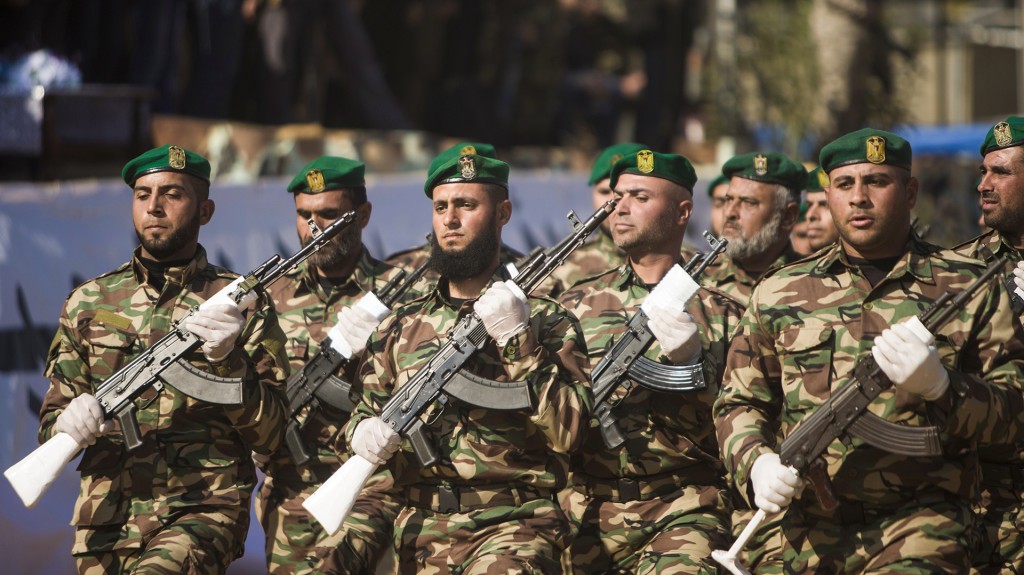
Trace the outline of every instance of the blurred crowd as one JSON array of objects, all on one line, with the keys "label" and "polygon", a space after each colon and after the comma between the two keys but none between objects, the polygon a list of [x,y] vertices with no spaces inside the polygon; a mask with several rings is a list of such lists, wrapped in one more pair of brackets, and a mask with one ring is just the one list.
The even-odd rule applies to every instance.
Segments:
[{"label": "blurred crowd", "polygon": [[9,62],[34,51],[47,50],[78,68],[82,83],[136,84],[154,88],[153,112],[274,124],[315,122],[330,127],[366,129],[414,129],[484,140],[500,145],[581,145],[592,149],[624,140],[644,141],[656,149],[668,149],[683,120],[694,113],[700,103],[687,96],[695,33],[703,27],[705,3],[682,0],[519,0],[510,3],[497,0],[82,0],[0,0],[0,58]]}]

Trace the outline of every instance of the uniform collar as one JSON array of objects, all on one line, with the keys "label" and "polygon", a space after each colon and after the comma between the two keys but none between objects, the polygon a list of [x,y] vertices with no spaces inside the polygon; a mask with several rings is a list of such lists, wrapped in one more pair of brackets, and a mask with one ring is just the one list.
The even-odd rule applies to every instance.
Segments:
[{"label": "uniform collar", "polygon": [[[178,285],[185,285],[200,274],[208,265],[206,252],[202,245],[197,244],[196,252],[191,260],[186,265],[166,268],[164,278],[166,282]],[[138,246],[133,252],[131,267],[136,280],[141,285],[149,282],[149,272],[140,260],[142,246]]]},{"label": "uniform collar", "polygon": [[[365,246],[361,246],[360,255],[352,272],[345,282],[338,287],[351,287],[361,292],[371,291],[374,287],[374,277],[379,274],[377,268],[380,262],[371,256]],[[322,289],[319,282],[319,272],[306,260],[290,271],[286,275],[299,283],[306,292],[313,293],[320,293]]]},{"label": "uniform collar", "polygon": [[[894,279],[910,275],[918,281],[929,284],[934,284],[933,271],[930,257],[935,251],[934,247],[926,243],[915,234],[911,232],[906,245],[906,250],[887,277],[887,279]],[[837,242],[819,258],[819,262],[815,267],[819,272],[836,271],[838,266],[848,269],[852,267],[841,242]]]}]

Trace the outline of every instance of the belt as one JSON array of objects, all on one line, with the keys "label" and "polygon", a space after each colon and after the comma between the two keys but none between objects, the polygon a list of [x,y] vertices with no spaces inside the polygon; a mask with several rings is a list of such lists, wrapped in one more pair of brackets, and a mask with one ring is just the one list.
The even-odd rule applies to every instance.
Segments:
[{"label": "belt", "polygon": [[589,497],[616,502],[641,501],[659,498],[680,492],[684,486],[701,485],[712,485],[721,482],[722,477],[710,469],[702,469],[698,466],[693,466],[693,473],[679,474],[674,473],[640,478],[599,478],[573,473],[573,489]]},{"label": "belt", "polygon": [[416,484],[406,488],[405,494],[407,505],[448,514],[498,506],[520,506],[527,502],[539,499],[553,499],[553,491],[524,485],[484,485]]},{"label": "belt", "polygon": [[806,518],[847,525],[855,524],[862,525],[875,520],[879,517],[891,515],[900,507],[908,505],[920,507],[927,507],[932,504],[943,502],[954,502],[960,504],[966,503],[951,494],[941,494],[929,493],[929,494],[902,502],[895,505],[878,505],[848,500],[840,500],[836,509],[830,511],[822,508],[813,497],[811,503],[806,503],[801,500],[793,506],[795,511]]}]

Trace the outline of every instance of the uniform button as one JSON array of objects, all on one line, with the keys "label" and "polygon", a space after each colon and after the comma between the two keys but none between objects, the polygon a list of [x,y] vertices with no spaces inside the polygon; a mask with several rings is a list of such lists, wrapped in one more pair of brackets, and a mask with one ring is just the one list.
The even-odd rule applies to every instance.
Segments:
[{"label": "uniform button", "polygon": [[873,308],[873,304],[871,303],[865,303],[863,307],[864,310],[870,310]]}]

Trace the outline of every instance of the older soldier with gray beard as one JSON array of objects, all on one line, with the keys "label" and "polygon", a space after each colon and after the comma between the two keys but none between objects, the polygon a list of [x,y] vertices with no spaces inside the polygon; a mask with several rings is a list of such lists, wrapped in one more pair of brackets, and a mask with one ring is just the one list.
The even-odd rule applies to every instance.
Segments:
[{"label": "older soldier with gray beard", "polygon": [[807,173],[803,166],[778,152],[753,152],[732,158],[723,166],[722,174],[729,179],[722,235],[729,241],[725,257],[721,257],[706,272],[710,284],[745,304],[757,280],[769,269],[796,261],[800,257],[793,249],[789,238],[798,216],[799,196],[806,183]]}]

